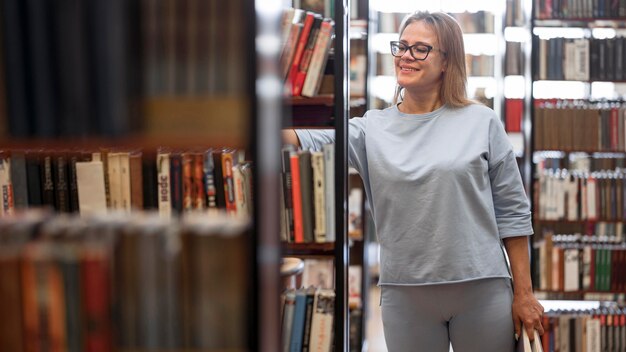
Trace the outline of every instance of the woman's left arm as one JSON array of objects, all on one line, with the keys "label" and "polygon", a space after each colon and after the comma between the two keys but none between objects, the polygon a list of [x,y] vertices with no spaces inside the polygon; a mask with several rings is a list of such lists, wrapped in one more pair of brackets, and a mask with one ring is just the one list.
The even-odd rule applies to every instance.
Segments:
[{"label": "woman's left arm", "polygon": [[505,237],[503,241],[509,258],[513,279],[514,295],[512,307],[512,313],[516,336],[521,336],[521,326],[523,324],[531,341],[534,337],[533,329],[537,331],[541,336],[544,332],[542,325],[542,317],[544,309],[535,297],[533,293],[530,272],[530,265],[528,248],[528,236]]}]

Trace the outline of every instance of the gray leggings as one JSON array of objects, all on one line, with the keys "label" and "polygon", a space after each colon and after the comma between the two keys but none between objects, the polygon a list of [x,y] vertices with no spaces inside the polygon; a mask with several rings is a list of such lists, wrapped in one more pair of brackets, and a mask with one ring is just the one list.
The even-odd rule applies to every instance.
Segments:
[{"label": "gray leggings", "polygon": [[381,305],[385,339],[389,352],[448,352],[450,342],[455,352],[512,352],[514,348],[514,331],[511,310],[513,296],[510,279],[504,278],[491,278],[464,282],[419,286],[403,286],[383,285],[381,292]]}]

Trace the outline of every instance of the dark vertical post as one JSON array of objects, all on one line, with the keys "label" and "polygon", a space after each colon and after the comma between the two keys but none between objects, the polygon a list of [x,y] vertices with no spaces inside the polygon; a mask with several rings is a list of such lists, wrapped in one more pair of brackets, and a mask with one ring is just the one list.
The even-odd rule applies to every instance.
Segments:
[{"label": "dark vertical post", "polygon": [[347,122],[349,111],[349,73],[348,69],[349,59],[349,39],[348,35],[349,21],[349,0],[334,0],[335,7],[334,11],[335,15],[334,68],[335,79],[334,84],[335,121],[336,143],[335,148],[336,152],[335,161],[335,186],[336,232],[335,255],[336,276],[335,329],[335,351],[348,352],[349,346],[348,289],[347,291],[349,254],[348,253],[347,224],[347,150],[348,139]]}]

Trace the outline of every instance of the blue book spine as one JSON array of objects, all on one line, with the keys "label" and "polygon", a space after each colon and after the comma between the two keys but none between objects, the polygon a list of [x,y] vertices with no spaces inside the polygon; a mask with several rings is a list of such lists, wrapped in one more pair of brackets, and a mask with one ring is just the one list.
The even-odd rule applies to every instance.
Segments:
[{"label": "blue book spine", "polygon": [[304,330],[304,325],[306,305],[306,291],[302,289],[302,290],[297,291],[296,295],[294,315],[293,319],[292,328],[292,333],[290,343],[290,352],[301,352],[302,346],[302,342]]}]

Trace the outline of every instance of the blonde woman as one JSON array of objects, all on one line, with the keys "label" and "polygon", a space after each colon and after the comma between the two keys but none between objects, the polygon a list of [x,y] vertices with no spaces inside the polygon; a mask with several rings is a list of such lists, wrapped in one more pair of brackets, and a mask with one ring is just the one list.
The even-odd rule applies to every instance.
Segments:
[{"label": "blonde woman", "polygon": [[[407,17],[401,26],[399,40],[389,43],[394,58],[397,86],[395,104],[387,109],[369,111],[361,118],[351,119],[349,125],[349,163],[360,172],[372,208],[381,249],[380,285],[383,322],[386,343],[390,352],[447,352],[451,343],[455,352],[505,352],[514,350],[515,336],[520,336],[522,327],[543,333],[541,322],[543,309],[532,293],[527,237],[532,234],[531,215],[512,147],[498,117],[493,110],[467,99],[464,44],[461,29],[452,17],[444,13],[417,12]],[[307,148],[320,149],[322,144],[334,141],[334,131],[312,130],[284,131],[284,141]],[[505,250],[510,262],[510,271],[505,258]]]}]

